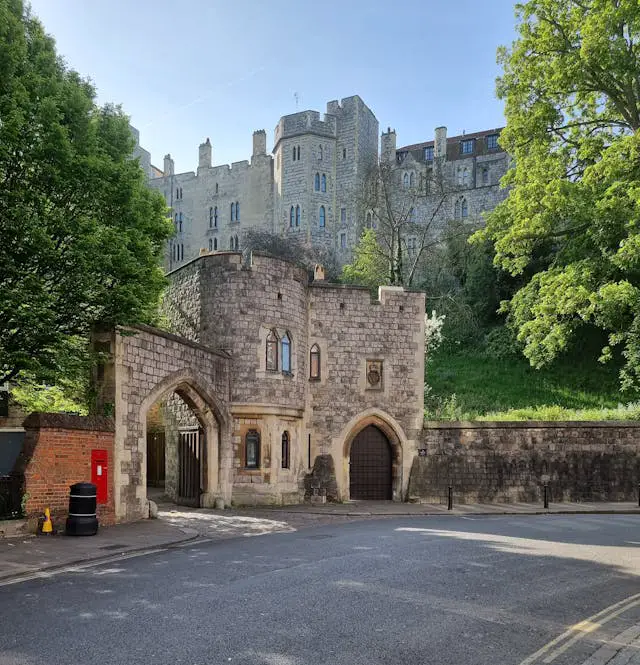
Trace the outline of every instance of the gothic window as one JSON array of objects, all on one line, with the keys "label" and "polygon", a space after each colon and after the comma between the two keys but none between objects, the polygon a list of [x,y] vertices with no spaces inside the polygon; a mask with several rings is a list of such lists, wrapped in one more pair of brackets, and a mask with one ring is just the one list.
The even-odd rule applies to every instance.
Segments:
[{"label": "gothic window", "polygon": [[289,434],[286,430],[282,435],[281,444],[281,468],[286,469],[290,469],[290,439]]},{"label": "gothic window", "polygon": [[245,437],[245,467],[251,469],[256,469],[260,468],[260,435],[258,431],[253,429],[248,431]]},{"label": "gothic window", "polygon": [[234,239],[234,246],[235,250],[238,250],[239,248],[239,240],[237,234]]},{"label": "gothic window", "polygon": [[312,380],[319,380],[321,371],[320,366],[320,349],[318,345],[314,344],[310,350],[310,373],[309,378]]},{"label": "gothic window", "polygon": [[209,251],[212,251],[213,247],[213,242],[211,238],[210,238],[208,242],[208,247]]},{"label": "gothic window", "polygon": [[181,243],[180,248],[180,260],[183,260],[184,258],[184,244]]},{"label": "gothic window", "polygon": [[213,226],[213,207],[210,207],[209,210],[209,228],[212,228]]},{"label": "gothic window", "polygon": [[180,211],[178,220],[179,226],[178,230],[181,232],[183,231],[183,215]]},{"label": "gothic window", "polygon": [[295,226],[298,227],[300,226],[300,218],[301,214],[300,207],[301,206],[297,205],[295,211]]},{"label": "gothic window", "polygon": [[219,185],[220,184],[216,183],[215,188],[215,193],[218,194],[219,192]]},{"label": "gothic window", "polygon": [[236,202],[236,221],[240,221],[240,209],[239,202]]},{"label": "gothic window", "polygon": [[291,374],[291,341],[289,333],[285,333],[281,341],[281,362],[282,372],[286,374]]},{"label": "gothic window", "polygon": [[321,205],[319,212],[319,227],[321,228],[325,228],[326,222],[326,216],[325,207]]},{"label": "gothic window", "polygon": [[176,232],[178,228],[178,213],[175,213],[174,221],[174,225]]},{"label": "gothic window", "polygon": [[314,187],[315,191],[319,191],[320,189],[320,174],[316,172],[314,182]]},{"label": "gothic window", "polygon": [[347,149],[345,148],[343,148],[343,151],[342,158],[345,159],[347,158]]},{"label": "gothic window", "polygon": [[415,176],[414,172],[411,172],[409,178],[409,187],[412,188],[415,186]]},{"label": "gothic window", "polygon": [[234,248],[234,240],[232,235],[230,238],[230,249],[233,250]]},{"label": "gothic window", "polygon": [[322,160],[323,158],[323,148],[321,144],[319,147],[319,160]]},{"label": "gothic window", "polygon": [[278,371],[278,337],[274,330],[271,330],[268,335],[266,341],[266,369],[269,371]]},{"label": "gothic window", "polygon": [[235,221],[235,203],[231,203],[230,210],[230,220],[231,222]]},{"label": "gothic window", "polygon": [[322,174],[321,183],[321,190],[322,192],[326,192],[327,190],[327,182],[326,175],[324,174]]},{"label": "gothic window", "polygon": [[468,206],[467,202],[465,198],[463,198],[461,204],[461,217],[464,218],[468,217]]},{"label": "gothic window", "polygon": [[290,227],[293,228],[294,224],[295,211],[294,206],[291,206],[290,211]]},{"label": "gothic window", "polygon": [[217,228],[218,226],[218,208],[216,205],[214,208],[214,228]]},{"label": "gothic window", "polygon": [[346,249],[346,233],[341,233],[340,236],[340,243],[341,249]]},{"label": "gothic window", "polygon": [[297,154],[296,159],[299,160],[300,160],[300,146],[297,146]]},{"label": "gothic window", "polygon": [[482,184],[486,186],[489,182],[489,172],[488,168],[483,168],[482,171]]},{"label": "gothic window", "polygon": [[296,148],[294,145],[293,150],[293,161],[296,161]]},{"label": "gothic window", "polygon": [[346,208],[341,208],[340,217],[342,225],[346,223]]},{"label": "gothic window", "polygon": [[409,174],[405,172],[403,176],[403,186],[404,188],[408,188],[409,186]]},{"label": "gothic window", "polygon": [[213,241],[213,249],[217,251],[217,246],[218,242],[217,238],[214,238]]},{"label": "gothic window", "polygon": [[180,188],[176,188],[176,199],[179,199],[180,197]]}]

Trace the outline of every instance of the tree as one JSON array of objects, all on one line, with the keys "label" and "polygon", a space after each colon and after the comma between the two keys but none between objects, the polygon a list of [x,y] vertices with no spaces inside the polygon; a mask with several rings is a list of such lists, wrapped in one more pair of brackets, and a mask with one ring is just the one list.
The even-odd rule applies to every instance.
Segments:
[{"label": "tree", "polygon": [[[428,251],[440,243],[440,230],[437,226],[445,203],[454,189],[447,184],[438,162],[432,167],[423,167],[421,173],[412,175],[412,182],[402,182],[402,172],[394,162],[381,161],[373,167],[364,180],[362,189],[358,196],[358,207],[364,214],[367,226],[374,229],[378,245],[377,252],[387,267],[386,283],[393,285],[411,286],[421,262]],[[361,249],[360,256],[375,249],[370,243],[371,238],[367,237],[368,247]]]},{"label": "tree", "polygon": [[342,267],[341,281],[350,284],[356,284],[369,287],[373,291],[377,291],[378,287],[389,283],[388,261],[376,237],[374,229],[365,229],[357,245],[354,249],[354,257],[352,263]]},{"label": "tree", "polygon": [[333,280],[338,278],[339,272],[338,261],[334,251],[327,247],[322,247],[293,238],[288,238],[267,231],[247,230],[243,238],[243,245],[248,249],[265,253],[271,256],[289,261],[308,271],[312,270],[316,264],[321,264],[325,269],[326,280]]},{"label": "tree", "polygon": [[515,161],[502,184],[511,188],[508,198],[488,215],[486,228],[476,236],[494,241],[497,264],[517,276],[531,272],[525,284],[504,306],[532,365],[538,368],[551,362],[595,326],[609,338],[601,353],[602,361],[613,357],[613,347],[620,347],[625,363],[621,376],[624,388],[638,385],[640,374],[640,5],[634,0],[532,0],[517,6],[518,36],[511,49],[500,49],[499,60],[505,69],[497,88],[499,97],[505,100],[507,125],[499,140]]},{"label": "tree", "polygon": [[109,105],[98,108],[92,86],[66,67],[56,55],[54,43],[21,0],[0,0],[0,261],[0,384],[26,372],[32,380],[51,382],[60,374],[66,359],[75,354],[78,340],[85,338],[94,322],[110,324],[152,320],[158,299],[165,282],[160,262],[165,242],[172,232],[161,195],[150,191],[138,163],[131,159],[133,143],[127,119],[119,108]]}]

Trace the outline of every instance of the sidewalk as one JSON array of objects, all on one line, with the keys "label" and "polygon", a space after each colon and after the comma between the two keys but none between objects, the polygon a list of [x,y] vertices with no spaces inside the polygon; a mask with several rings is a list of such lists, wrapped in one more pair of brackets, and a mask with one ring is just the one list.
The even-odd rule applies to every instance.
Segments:
[{"label": "sidewalk", "polygon": [[192,529],[175,526],[160,520],[144,520],[144,521],[108,527],[101,527],[95,536],[75,537],[61,535],[49,536],[28,536],[0,539],[0,586],[3,581],[44,571],[51,571],[65,567],[131,553],[172,545],[198,537],[198,532]]}]

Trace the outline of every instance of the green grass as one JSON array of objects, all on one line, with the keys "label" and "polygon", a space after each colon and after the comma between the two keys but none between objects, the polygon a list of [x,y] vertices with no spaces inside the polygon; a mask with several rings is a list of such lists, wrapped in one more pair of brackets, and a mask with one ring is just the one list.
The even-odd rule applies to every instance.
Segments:
[{"label": "green grass", "polygon": [[558,362],[554,367],[541,370],[532,369],[524,358],[502,359],[490,359],[481,351],[452,352],[441,350],[427,363],[426,382],[430,388],[425,398],[425,414],[428,419],[455,420],[595,420],[640,419],[640,395],[636,393],[620,393],[617,367],[578,356]]}]

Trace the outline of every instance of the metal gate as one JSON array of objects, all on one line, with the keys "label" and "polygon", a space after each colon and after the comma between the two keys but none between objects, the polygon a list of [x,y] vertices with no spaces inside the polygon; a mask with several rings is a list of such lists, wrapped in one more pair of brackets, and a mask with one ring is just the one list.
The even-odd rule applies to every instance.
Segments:
[{"label": "metal gate", "polygon": [[177,504],[199,507],[202,484],[202,472],[204,468],[204,432],[200,430],[180,431],[178,446],[178,489]]},{"label": "metal gate", "polygon": [[390,500],[392,496],[392,456],[391,447],[385,435],[376,426],[370,425],[361,431],[354,440],[351,447],[350,460],[350,498],[365,500]]},{"label": "metal gate", "polygon": [[147,432],[147,485],[151,487],[165,487],[165,431]]}]

